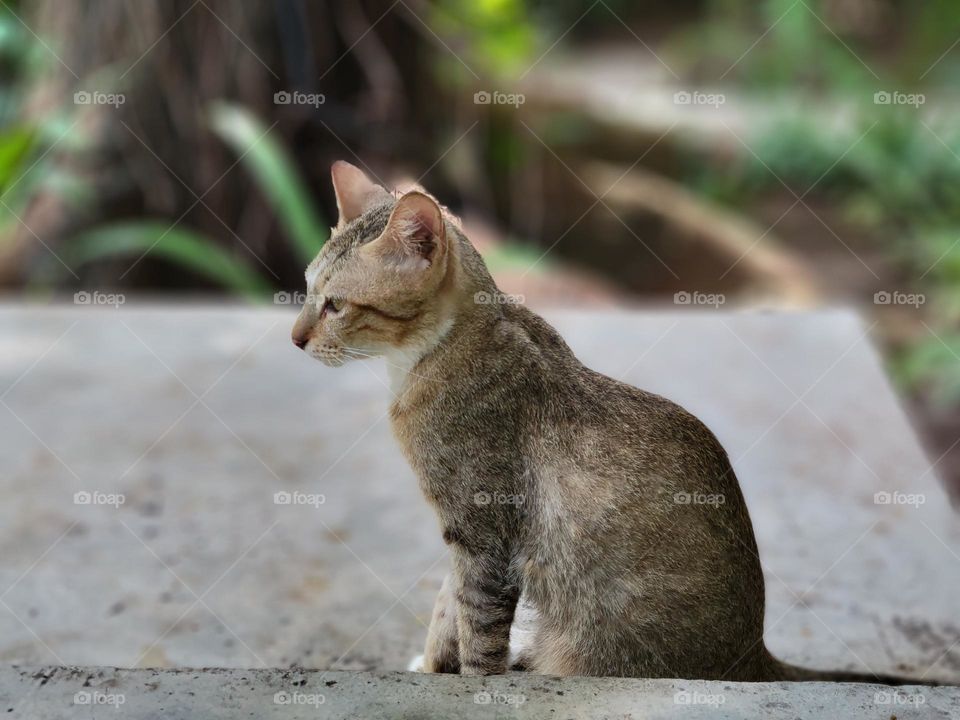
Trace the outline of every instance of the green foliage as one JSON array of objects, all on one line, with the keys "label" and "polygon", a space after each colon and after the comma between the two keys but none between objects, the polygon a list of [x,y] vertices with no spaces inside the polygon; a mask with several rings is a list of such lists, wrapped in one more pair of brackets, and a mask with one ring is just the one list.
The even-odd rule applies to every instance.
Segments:
[{"label": "green foliage", "polygon": [[928,323],[917,340],[896,353],[892,366],[898,379],[904,384],[921,392],[936,404],[945,406],[960,401],[960,292],[960,205],[953,205],[953,213],[932,216],[925,222],[918,223],[911,236],[897,247],[903,263],[922,277],[920,288],[927,293],[927,303],[930,307]]},{"label": "green foliage", "polygon": [[[745,88],[817,91],[828,93],[858,91],[885,81],[903,89],[921,81],[940,80],[947,86],[955,75],[960,55],[946,51],[955,43],[960,7],[955,3],[863,3],[864,17],[840,21],[844,4],[825,0],[763,0],[751,4],[738,0],[709,0],[702,20],[673,35],[664,46],[672,67],[701,75],[706,82],[736,83]],[[871,16],[880,26],[872,29],[868,26]],[[889,35],[895,31],[897,40],[891,44]]]},{"label": "green foliage", "polygon": [[[0,77],[6,81],[0,85],[0,238],[10,238],[10,231],[30,199],[43,187],[78,205],[87,199],[89,188],[83,181],[53,164],[50,150],[84,152],[90,141],[77,122],[82,109],[48,112],[27,125],[19,119],[32,76],[51,62],[49,50],[16,17],[9,3],[0,8]],[[173,227],[158,218],[123,222],[95,228],[68,241],[63,251],[69,266],[117,257],[135,257],[152,252],[247,298],[263,298],[271,287],[249,263],[235,258],[213,240],[184,227]],[[220,103],[211,110],[211,127],[216,134],[234,150],[270,203],[304,263],[313,258],[329,234],[286,150],[269,134],[269,129],[244,108]],[[114,73],[109,68],[88,81],[99,87],[111,87]]]},{"label": "green foliage", "polygon": [[524,271],[533,270],[540,272],[552,264],[548,257],[544,257],[543,251],[539,248],[522,244],[517,241],[511,241],[499,246],[484,254],[484,260],[489,270],[493,273],[504,271]]},{"label": "green foliage", "polygon": [[748,4],[733,0],[714,0],[708,4],[704,20],[679,33],[667,43],[667,50],[678,67],[701,72],[710,81],[735,82],[745,87],[768,89],[803,83],[809,87],[847,85],[862,79],[869,72],[816,18],[822,16],[822,4],[813,0],[769,0]]},{"label": "green foliage", "polygon": [[14,122],[23,103],[29,80],[43,68],[49,57],[47,52],[27,29],[14,15],[7,2],[0,9],[0,82],[0,126],[4,127]]},{"label": "green foliage", "polygon": [[[953,153],[960,149],[960,135],[951,126],[925,127],[918,122],[915,111],[872,107],[868,110],[849,106],[848,121],[837,127],[823,128],[819,119],[795,114],[773,118],[750,145],[756,156],[749,152],[741,154],[733,168],[724,168],[723,173],[734,178],[744,198],[779,186],[778,176],[799,195],[815,184],[818,193],[836,191],[850,201],[866,194],[885,209],[886,218],[908,221],[931,213],[952,215],[960,211],[960,160]],[[710,176],[718,171],[708,170]]]},{"label": "green foliage", "polygon": [[68,250],[68,264],[78,266],[87,262],[117,257],[129,257],[136,259],[148,253],[159,255],[251,300],[261,299],[269,293],[271,287],[246,262],[236,259],[210,239],[185,228],[173,227],[162,221],[145,220],[119,223],[98,227],[73,239]]},{"label": "green foliage", "polygon": [[[161,220],[136,220],[98,227],[72,239],[68,251],[72,262],[78,264],[118,257],[136,258],[148,254],[156,254],[250,300],[261,300],[270,293],[270,284],[246,261],[236,258],[211,239],[189,229],[171,225]],[[269,133],[269,129],[246,109],[221,102],[211,110],[211,124],[215,133],[234,150],[272,206],[280,222],[292,240],[301,260],[306,263],[313,258],[327,238],[328,231],[311,201],[308,192],[285,149]]]},{"label": "green foliage", "polygon": [[28,82],[39,68],[43,50],[35,39],[14,14],[11,4],[4,3],[0,10],[0,204],[0,238],[9,236],[9,229],[23,211],[24,202],[43,175],[44,166],[37,162],[46,146],[52,120],[46,119],[29,124],[19,119],[28,89]]},{"label": "green foliage", "polygon": [[722,201],[741,205],[782,187],[774,174],[800,196],[816,183],[817,194],[831,196],[849,219],[884,245],[905,276],[916,279],[913,291],[925,294],[927,303],[921,308],[931,330],[895,354],[891,367],[900,382],[943,403],[960,401],[960,349],[960,333],[955,330],[960,320],[960,130],[951,123],[921,123],[917,109],[870,106],[850,110],[850,121],[839,128],[823,128],[813,119],[796,116],[775,119],[751,145],[759,158],[745,152],[731,167],[700,169],[695,181],[702,191]]},{"label": "green foliage", "polygon": [[269,129],[244,107],[219,102],[210,110],[211,126],[215,133],[235,151],[273,207],[279,222],[283,225],[297,250],[301,261],[306,263],[313,259],[328,237],[328,227],[323,223],[310,198],[309,193],[285,148],[271,135]]},{"label": "green foliage", "polygon": [[920,392],[932,401],[936,406],[944,408],[956,402],[960,395],[960,373],[956,370],[960,362],[960,335],[954,332],[929,338],[915,344],[908,351],[899,353],[893,360],[892,366],[898,380]]},{"label": "green foliage", "polygon": [[[535,45],[535,34],[523,0],[475,0],[469,3],[458,0],[441,0],[430,5],[428,23],[441,38],[459,38],[461,42],[447,43],[475,73],[496,77],[513,75],[524,70]],[[465,77],[469,72],[452,56],[449,63],[442,64],[441,69],[453,71],[452,77],[474,82],[473,76]]]},{"label": "green foliage", "polygon": [[34,129],[26,126],[15,126],[6,129],[0,135],[0,197],[4,196],[18,182],[26,168],[27,160],[34,146],[36,133]]},{"label": "green foliage", "polygon": [[35,144],[35,133],[33,129],[23,126],[13,126],[0,131],[0,241],[11,237],[10,228],[18,221],[17,217],[22,211],[20,198],[24,197],[32,183],[24,181]]},{"label": "green foliage", "polygon": [[[845,31],[835,15],[837,7],[823,0],[766,0],[752,5],[735,0],[711,0],[704,20],[667,43],[679,66],[710,83],[719,81],[762,93],[774,108],[778,97],[820,105],[820,110],[807,114],[801,105],[783,114],[771,109],[766,131],[751,135],[750,146],[760,159],[747,151],[721,167],[690,163],[690,176],[701,191],[720,201],[739,206],[783,190],[780,180],[799,196],[815,185],[817,196],[831,198],[850,221],[881,243],[904,277],[913,279],[912,291],[924,293],[927,301],[919,311],[930,327],[915,342],[897,352],[892,365],[897,377],[910,387],[949,403],[960,399],[960,311],[960,130],[951,122],[935,123],[928,106],[876,105],[873,94],[879,91],[924,92],[933,101],[957,70],[960,54],[952,52],[960,6],[948,3],[890,4],[877,33]],[[890,46],[887,34],[896,26],[897,44]]]}]

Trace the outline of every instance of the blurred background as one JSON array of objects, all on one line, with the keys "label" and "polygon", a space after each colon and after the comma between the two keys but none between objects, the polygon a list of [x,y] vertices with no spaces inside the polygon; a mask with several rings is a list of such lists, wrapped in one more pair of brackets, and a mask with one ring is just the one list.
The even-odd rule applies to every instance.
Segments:
[{"label": "blurred background", "polygon": [[798,309],[841,304],[859,307],[941,475],[960,489],[960,134],[951,79],[960,68],[960,5],[899,0],[677,0],[656,5],[613,0],[344,1],[116,0],[4,2],[0,16],[0,277],[6,295],[41,302],[72,297],[79,304],[114,303],[140,296],[296,304],[305,265],[325,240],[337,217],[328,174],[332,161],[347,159],[391,187],[419,181],[459,216],[504,289],[535,305],[597,306],[655,304],[711,309],[755,306]]}]

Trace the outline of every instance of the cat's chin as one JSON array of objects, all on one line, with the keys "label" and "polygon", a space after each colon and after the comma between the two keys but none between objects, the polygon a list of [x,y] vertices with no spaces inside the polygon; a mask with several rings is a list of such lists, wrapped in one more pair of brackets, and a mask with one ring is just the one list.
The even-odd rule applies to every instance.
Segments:
[{"label": "cat's chin", "polygon": [[346,364],[351,358],[342,355],[338,356],[332,356],[314,355],[313,357],[320,362],[328,367],[337,368]]}]

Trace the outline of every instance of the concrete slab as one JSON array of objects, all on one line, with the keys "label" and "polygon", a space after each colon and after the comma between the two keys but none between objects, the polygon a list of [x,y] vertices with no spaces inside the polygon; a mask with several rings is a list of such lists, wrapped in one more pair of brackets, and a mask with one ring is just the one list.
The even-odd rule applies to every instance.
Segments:
[{"label": "concrete slab", "polygon": [[[389,434],[385,367],[377,361],[332,370],[308,359],[288,342],[294,310],[204,306],[34,307],[7,304],[0,309],[0,664],[153,667],[305,667],[380,671],[400,670],[422,647],[432,602],[448,561],[433,517]],[[546,313],[588,365],[679,401],[707,422],[729,450],[751,508],[768,583],[767,644],[784,659],[810,666],[908,674],[960,683],[960,528],[895,399],[859,319],[844,311],[795,314],[721,312],[705,309],[693,312]],[[275,504],[275,493],[298,493],[289,504]]]},{"label": "concrete slab", "polygon": [[247,717],[255,718],[348,720],[413,717],[422,720],[461,718],[536,720],[632,720],[664,718],[768,718],[772,720],[843,718],[954,719],[960,717],[960,689],[907,686],[895,689],[875,685],[819,683],[756,684],[605,678],[562,678],[514,675],[483,678],[395,673],[258,670],[118,670],[107,668],[35,668],[0,670],[0,708],[11,719],[47,720],[87,714],[91,717],[121,717],[135,719],[190,720]]}]

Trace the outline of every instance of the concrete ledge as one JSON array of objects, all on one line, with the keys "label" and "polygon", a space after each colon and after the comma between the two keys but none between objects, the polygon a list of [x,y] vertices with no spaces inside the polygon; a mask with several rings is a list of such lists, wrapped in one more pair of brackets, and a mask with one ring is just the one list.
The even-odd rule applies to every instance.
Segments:
[{"label": "concrete ledge", "polygon": [[763,718],[790,720],[806,718],[960,718],[960,688],[827,683],[740,683],[609,678],[560,678],[520,674],[483,678],[433,675],[306,670],[182,669],[177,670],[125,669],[89,667],[0,668],[0,711],[8,718],[124,717],[182,720],[248,717],[296,719],[303,718],[356,719],[407,718],[447,720],[451,718],[498,718],[624,720],[635,718]]}]

